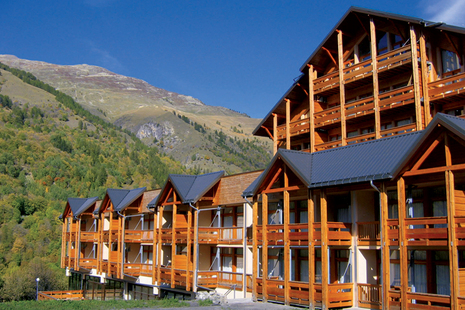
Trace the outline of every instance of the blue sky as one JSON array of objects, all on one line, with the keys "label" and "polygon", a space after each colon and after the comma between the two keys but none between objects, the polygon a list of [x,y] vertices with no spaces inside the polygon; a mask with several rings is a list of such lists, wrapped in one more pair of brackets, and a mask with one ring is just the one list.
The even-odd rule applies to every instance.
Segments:
[{"label": "blue sky", "polygon": [[24,59],[35,60],[64,65],[86,64],[100,66],[117,73],[141,79],[157,87],[197,98],[206,104],[222,106],[262,119],[291,85],[299,73],[299,68],[351,5],[421,18],[465,27],[465,0],[348,1],[344,0],[331,1],[223,0],[210,1],[144,0],[137,1],[115,0],[34,1],[26,0],[10,1],[2,0],[2,29],[0,33],[0,54],[11,54]]}]

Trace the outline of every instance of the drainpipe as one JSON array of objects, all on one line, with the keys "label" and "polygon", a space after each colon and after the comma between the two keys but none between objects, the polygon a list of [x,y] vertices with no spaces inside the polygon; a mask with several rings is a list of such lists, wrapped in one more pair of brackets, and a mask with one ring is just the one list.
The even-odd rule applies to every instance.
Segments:
[{"label": "drainpipe", "polygon": [[195,233],[197,237],[196,250],[197,255],[196,260],[196,265],[194,271],[194,284],[193,291],[197,293],[198,283],[198,278],[197,278],[199,266],[199,244],[198,240],[199,232],[199,214],[201,211],[205,211],[220,210],[220,207],[214,208],[202,209],[196,208],[198,207],[193,206],[192,202],[189,202],[189,206],[195,210],[196,211],[196,222],[197,224]]},{"label": "drainpipe", "polygon": [[[247,249],[247,228],[246,230],[247,224],[247,219],[246,214],[247,216],[246,208],[244,208],[244,222],[243,243],[243,271],[244,274],[243,279],[243,290],[244,298],[246,298],[247,288],[247,281],[246,277],[247,273],[247,255],[246,257]],[[253,203],[246,198],[248,197],[243,197],[247,204],[251,206],[253,210]]]},{"label": "drainpipe", "polygon": [[[382,216],[383,214],[381,196],[382,195],[379,195],[379,201],[380,207],[379,205],[380,211],[380,238],[381,250],[383,246],[383,226],[382,224],[383,220]],[[370,180],[370,186],[378,192],[379,194],[381,194],[381,191],[374,185],[373,180]],[[381,253],[381,268],[383,274],[384,272],[384,256],[382,252]],[[385,293],[383,287],[381,290],[381,296],[383,302],[384,300],[384,295]],[[383,276],[383,282],[387,280]],[[385,305],[382,305],[382,308],[385,309]]]}]

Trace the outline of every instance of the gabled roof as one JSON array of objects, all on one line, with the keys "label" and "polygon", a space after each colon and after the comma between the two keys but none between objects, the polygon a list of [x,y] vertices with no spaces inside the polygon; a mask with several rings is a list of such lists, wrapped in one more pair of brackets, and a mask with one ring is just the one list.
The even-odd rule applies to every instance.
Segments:
[{"label": "gabled roof", "polygon": [[167,188],[169,183],[171,183],[176,191],[179,195],[182,202],[185,203],[195,203],[209,190],[219,181],[224,174],[224,171],[215,172],[201,175],[182,175],[170,174],[162,190],[158,196],[155,201],[150,202],[149,205],[158,205],[160,199],[163,193]]},{"label": "gabled roof", "polygon": [[[115,211],[121,211],[128,206],[138,198],[146,191],[146,187],[139,188],[130,190],[126,189],[107,189],[107,193],[106,195],[111,201],[113,205]],[[97,210],[93,213],[97,213],[101,210]]]},{"label": "gabled roof", "polygon": [[399,161],[395,168],[393,172],[393,177],[397,176],[402,169],[412,158],[425,141],[438,126],[439,125],[444,127],[465,141],[465,119],[449,115],[448,114],[438,113],[429,124],[426,129],[422,131],[422,135],[411,147],[410,151],[407,155],[403,160]]},{"label": "gabled roof", "polygon": [[[85,211],[94,203],[98,200],[98,197],[93,197],[91,198],[68,198],[68,204],[74,217],[77,217]],[[66,212],[66,207],[65,210]]]},{"label": "gabled roof", "polygon": [[279,157],[285,164],[292,169],[296,176],[300,178],[303,184],[309,188],[315,188],[343,184],[347,184],[373,180],[383,180],[395,178],[408,161],[412,158],[424,142],[439,125],[444,127],[465,141],[465,119],[440,113],[438,113],[430,123],[425,130],[365,142],[312,153],[280,149],[278,151],[265,171],[243,192],[243,196],[248,197],[255,195],[261,184]]}]

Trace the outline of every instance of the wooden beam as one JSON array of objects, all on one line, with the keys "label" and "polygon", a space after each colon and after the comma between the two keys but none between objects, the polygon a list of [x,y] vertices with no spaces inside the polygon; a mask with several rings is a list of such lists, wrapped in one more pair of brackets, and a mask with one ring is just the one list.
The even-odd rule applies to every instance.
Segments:
[{"label": "wooden beam", "polygon": [[373,18],[370,18],[370,22],[371,54],[372,65],[373,87],[373,97],[375,120],[375,139],[381,139],[381,123],[379,107],[379,89],[377,59],[377,49],[376,30]]},{"label": "wooden beam", "polygon": [[255,199],[253,206],[253,240],[253,254],[252,277],[252,298],[254,302],[256,302],[258,297],[257,295],[257,291],[258,265],[258,243],[257,239],[258,221],[259,214],[258,213],[258,203]]},{"label": "wooden beam", "polygon": [[[177,205],[173,203],[172,220],[172,233],[171,254],[171,288],[175,288],[175,272],[174,272],[177,267],[176,260],[176,233],[177,223],[176,219],[177,209]],[[173,201],[177,200],[176,199],[176,194],[174,191],[173,196]]]},{"label": "wooden beam", "polygon": [[322,277],[322,309],[329,309],[329,279],[328,275],[329,271],[329,267],[328,238],[328,231],[327,208],[327,199],[325,190],[324,189],[320,191],[321,225],[321,259],[322,271],[321,269]]},{"label": "wooden beam", "polygon": [[191,282],[193,279],[193,277],[191,277],[191,272],[193,271],[192,260],[192,244],[193,246],[192,237],[192,213],[193,209],[189,208],[188,212],[187,225],[187,258],[186,287],[186,291],[189,291],[191,288]]},{"label": "wooden beam", "polygon": [[313,65],[310,65],[308,70],[309,82],[309,119],[310,125],[309,123],[310,128],[309,132],[310,136],[310,151],[311,153],[315,152],[315,131],[314,112],[315,106],[314,95],[314,87],[313,82],[315,73],[316,73],[313,68]]},{"label": "wooden beam", "polygon": [[268,194],[281,192],[286,191],[294,191],[302,189],[300,186],[288,186],[290,187],[278,188],[274,188],[267,190],[262,191],[262,193]]},{"label": "wooden beam", "polygon": [[408,177],[413,176],[428,175],[426,174],[440,173],[444,172],[448,170],[453,171],[465,170],[465,164],[457,164],[455,165],[438,167],[423,169],[415,171],[408,171],[403,174],[403,176]]},{"label": "wooden beam", "polygon": [[[290,257],[290,249],[289,230],[290,208],[290,197],[289,192],[286,190],[283,192],[284,216],[284,267],[285,265],[284,272],[284,290],[285,304],[290,305],[289,289],[290,273],[290,268],[291,264]],[[287,168],[285,165],[284,170],[284,185],[286,189],[289,186],[289,181],[287,172]]]},{"label": "wooden beam", "polygon": [[[194,233],[194,237],[193,250],[194,253],[193,258],[193,268],[196,269],[198,265],[197,266],[197,262],[199,259],[199,254],[197,250],[198,238],[198,233]],[[194,210],[194,231],[198,231],[197,228],[199,224],[198,219],[198,215],[197,215],[199,211],[198,210],[199,206],[197,202],[196,207],[197,209]],[[198,288],[197,286],[193,286],[193,291],[196,292],[197,292]]]},{"label": "wooden beam", "polygon": [[266,190],[269,190],[271,187],[276,181],[282,171],[282,167],[278,168],[272,179],[270,181],[266,188]]},{"label": "wooden beam", "polygon": [[382,274],[382,294],[383,298],[381,302],[382,302],[382,309],[385,310],[389,309],[389,305],[390,275],[390,246],[388,236],[388,227],[387,223],[388,215],[388,198],[386,186],[384,182],[380,186],[381,223],[381,241],[382,241],[381,245],[382,267],[381,266]]},{"label": "wooden beam", "polygon": [[268,195],[263,193],[262,194],[262,251],[262,298],[263,302],[266,302],[268,298],[267,294],[268,262],[268,242],[267,238],[268,220]]},{"label": "wooden beam", "polygon": [[[273,141],[273,154],[274,156],[277,152],[277,118],[277,114],[273,113],[273,133],[272,137]],[[270,135],[269,131],[268,132]]]},{"label": "wooden beam", "polygon": [[343,40],[341,31],[337,30],[338,36],[337,34],[338,44],[338,51],[339,85],[340,90],[339,93],[340,104],[341,130],[341,142],[342,146],[346,146],[346,140],[347,136],[346,129],[346,124],[345,101],[345,92],[344,77],[344,73],[343,68],[344,70],[343,49]]},{"label": "wooden beam", "polygon": [[[454,175],[452,171],[449,170],[445,172],[446,184],[447,205],[448,227],[448,237],[449,259],[449,267],[451,287],[450,288],[450,309],[458,309],[458,298],[459,292],[458,273],[459,269],[458,262],[457,246],[455,228],[456,228],[455,217],[455,186]],[[446,151],[447,153],[448,146],[446,146]]]},{"label": "wooden beam", "polygon": [[153,263],[152,274],[152,286],[156,284],[157,277],[156,279],[157,274],[156,269],[157,271],[157,265],[158,259],[157,252],[158,240],[157,231],[158,213],[154,211],[153,217],[154,215],[153,224],[153,230],[152,251],[152,258]]},{"label": "wooden beam", "polygon": [[330,57],[332,61],[335,65],[337,67],[338,67],[338,63],[337,62],[334,58],[331,53],[327,48],[323,47],[322,48],[323,50],[327,52],[327,53]]},{"label": "wooden beam", "polygon": [[421,80],[423,100],[425,127],[430,123],[431,119],[430,105],[428,89],[428,68],[427,61],[426,46],[425,37],[424,33],[421,33],[420,38],[420,48],[421,70]]},{"label": "wooden beam", "polygon": [[296,84],[304,91],[307,96],[309,95],[309,94],[305,88],[299,83]]},{"label": "wooden beam", "polygon": [[313,238],[314,230],[314,209],[315,207],[313,193],[310,189],[307,193],[308,197],[307,196],[308,212],[308,238],[309,242],[308,255],[308,267],[309,273],[308,277],[309,293],[309,309],[314,309],[314,293],[315,271],[315,255],[314,250],[315,252],[314,237]]},{"label": "wooden beam", "polygon": [[400,178],[397,183],[398,206],[399,224],[399,239],[400,261],[401,288],[401,310],[407,310],[407,302],[408,280],[408,269],[407,244],[405,224],[406,212],[405,182],[403,178]]},{"label": "wooden beam", "polygon": [[[268,128],[262,125],[261,128],[265,130],[271,139],[274,140],[275,138],[273,134],[272,135]],[[275,115],[274,113],[273,115]]]},{"label": "wooden beam", "polygon": [[157,244],[158,250],[158,254],[157,275],[157,285],[161,285],[161,272],[162,258],[163,256],[161,252],[162,250],[162,243],[161,239],[162,233],[161,231],[163,223],[163,211],[164,207],[160,205],[159,209],[158,224],[158,235],[157,233],[158,241],[158,246]]},{"label": "wooden beam", "polygon": [[419,168],[430,155],[441,141],[445,140],[444,139],[445,134],[443,133],[438,137],[437,137],[424,153],[422,155],[412,168],[410,171],[417,171]]},{"label": "wooden beam", "polygon": [[290,100],[286,98],[285,100],[286,102],[286,149],[290,150],[291,146],[290,127]]},{"label": "wooden beam", "polygon": [[420,87],[419,74],[418,61],[418,57],[416,39],[416,35],[415,30],[413,24],[410,27],[410,33],[412,61],[413,80],[414,92],[415,111],[416,125],[416,131],[419,131],[423,129],[422,114],[421,108]]}]

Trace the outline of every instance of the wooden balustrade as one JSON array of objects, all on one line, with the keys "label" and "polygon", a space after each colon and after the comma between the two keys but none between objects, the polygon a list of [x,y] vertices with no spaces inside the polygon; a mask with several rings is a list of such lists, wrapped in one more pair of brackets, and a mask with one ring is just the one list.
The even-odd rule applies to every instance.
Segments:
[{"label": "wooden balustrade", "polygon": [[290,303],[304,305],[309,305],[309,286],[307,282],[293,281],[289,281],[289,295]]},{"label": "wooden balustrade", "polygon": [[152,276],[153,264],[130,263],[125,263],[124,266],[124,273],[128,275],[135,276]]},{"label": "wooden balustrade", "polygon": [[346,120],[351,119],[353,118],[371,114],[375,113],[374,112],[374,105],[373,96],[369,96],[369,97],[364,98],[350,102],[345,104],[345,110]]},{"label": "wooden balustrade", "polygon": [[380,131],[380,135],[383,137],[402,134],[414,131],[416,130],[416,124],[414,123],[410,123],[412,124],[402,125],[404,126],[399,126]]},{"label": "wooden balustrade", "polygon": [[160,282],[163,283],[167,283],[167,284],[171,283],[171,268],[164,267],[160,267]]},{"label": "wooden balustrade", "polygon": [[218,228],[219,232],[218,242],[220,243],[235,244],[242,244],[243,238],[243,232],[242,234],[243,228],[241,227],[221,227],[223,228]]},{"label": "wooden balustrade", "polygon": [[439,310],[450,309],[451,305],[450,304],[450,296],[433,294],[407,292],[407,309],[424,309]]},{"label": "wooden balustrade", "polygon": [[336,72],[330,73],[320,77],[314,80],[314,93],[317,94],[322,93],[322,92],[334,89],[338,90],[339,88],[339,74],[336,70]]},{"label": "wooden balustrade", "polygon": [[335,284],[328,284],[328,298],[329,308],[351,307],[353,304],[353,291],[354,283],[345,283],[341,284],[337,283]]},{"label": "wooden balustrade", "polygon": [[257,278],[256,281],[256,290],[257,298],[262,298],[263,296],[263,283],[262,278]]},{"label": "wooden balustrade", "polygon": [[447,246],[448,233],[447,226],[447,217],[424,217],[420,218],[409,218],[405,219],[406,231],[406,239],[408,245],[418,245],[425,246],[430,245],[443,246]]},{"label": "wooden balustrade", "polygon": [[455,229],[457,246],[465,246],[465,217],[455,217],[455,221],[456,225]]},{"label": "wooden balustrade", "polygon": [[268,242],[268,245],[283,245],[284,243],[284,226],[285,225],[282,224],[278,225],[267,225],[266,237]]},{"label": "wooden balustrade", "polygon": [[338,140],[331,141],[323,143],[316,145],[315,146],[316,151],[318,151],[332,148],[336,147],[341,146],[342,141],[340,140],[342,139],[338,139]]},{"label": "wooden balustrade", "polygon": [[91,258],[80,258],[79,263],[79,267],[87,269],[96,269],[97,267],[97,259]]},{"label": "wooden balustrade", "polygon": [[357,284],[358,290],[358,298],[359,306],[363,308],[376,309],[382,309],[382,285],[362,284]]},{"label": "wooden balustrade", "polygon": [[98,233],[97,232],[93,232],[81,231],[80,240],[82,242],[97,242],[98,237]]},{"label": "wooden balustrade", "polygon": [[189,228],[185,227],[174,228],[175,238],[176,242],[179,243],[187,243],[188,235],[188,229]]},{"label": "wooden balustrade", "polygon": [[[380,74],[385,71],[391,69],[407,64],[411,64],[411,45],[407,45],[383,54],[378,56],[377,55],[378,67],[378,73]],[[417,50],[419,47],[417,44]]]},{"label": "wooden balustrade", "polygon": [[257,244],[261,245],[263,242],[263,226],[261,225],[257,225],[256,230],[257,231],[256,235],[257,241],[256,239],[257,243]]},{"label": "wooden balustrade", "polygon": [[341,118],[341,109],[340,105],[336,105],[338,106],[331,107],[322,111],[314,113],[314,120],[315,128],[316,128],[324,126],[335,123],[336,122],[340,122]]},{"label": "wooden balustrade", "polygon": [[196,274],[198,275],[198,279],[197,283],[199,287],[200,286],[208,288],[214,288],[218,287],[218,271],[200,271]]},{"label": "wooden balustrade", "polygon": [[461,94],[465,92],[465,72],[459,73],[459,70],[457,70],[444,75],[441,79],[434,82],[428,84],[428,94],[430,98],[430,101],[440,100],[441,99],[456,95]]},{"label": "wooden balustrade", "polygon": [[83,290],[68,290],[66,291],[39,291],[38,294],[38,299],[41,300],[75,300],[84,299],[84,294]]},{"label": "wooden balustrade", "polygon": [[380,225],[379,221],[376,221],[372,222],[359,222],[357,223],[358,233],[358,245],[380,245]]},{"label": "wooden balustrade", "polygon": [[352,236],[351,231],[352,224],[350,223],[336,222],[329,222],[327,223],[328,231],[328,245],[351,245],[351,240]]},{"label": "wooden balustrade", "polygon": [[290,245],[293,246],[308,245],[308,224],[306,223],[293,223],[288,225],[289,231],[289,237]]},{"label": "wooden balustrade", "polygon": [[284,282],[283,280],[272,279],[268,279],[266,282],[266,299],[271,300],[283,302],[285,301]]},{"label": "wooden balustrade", "polygon": [[375,139],[375,133],[373,132],[371,133],[362,134],[348,138],[346,138],[346,142],[347,144],[351,144],[365,142],[369,140]]},{"label": "wooden balustrade", "polygon": [[171,243],[172,241],[172,229],[170,228],[162,228],[161,231],[161,239],[162,243]]},{"label": "wooden balustrade", "polygon": [[390,109],[414,103],[414,96],[413,85],[397,88],[393,90],[387,91],[379,94],[379,105],[380,111],[384,111]]},{"label": "wooden balustrade", "polygon": [[352,65],[343,69],[344,75],[344,84],[346,84],[362,79],[371,75],[372,73],[372,63],[371,59],[369,59]]},{"label": "wooden balustrade", "polygon": [[218,228],[210,227],[199,227],[199,231],[198,242],[201,243],[211,244],[215,244],[218,242],[219,234],[219,230]]}]

